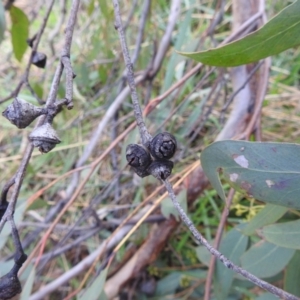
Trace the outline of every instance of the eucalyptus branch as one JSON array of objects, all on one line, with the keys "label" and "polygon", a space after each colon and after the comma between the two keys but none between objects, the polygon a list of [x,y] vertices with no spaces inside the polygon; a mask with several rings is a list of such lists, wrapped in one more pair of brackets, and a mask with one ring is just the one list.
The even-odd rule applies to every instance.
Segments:
[{"label": "eucalyptus branch", "polygon": [[[15,206],[19,193],[26,169],[30,159],[33,150],[33,146],[29,143],[26,149],[20,166],[15,176],[15,183],[13,192],[7,209],[5,214],[0,222],[0,233],[8,217],[14,215]],[[73,33],[75,25],[77,13],[79,6],[80,0],[73,0],[70,14],[65,32],[65,42],[62,51],[61,60],[65,57],[70,56],[70,51],[72,40]],[[50,90],[46,104],[47,108],[55,103],[58,89],[63,69],[63,65],[62,61],[60,61],[55,73]],[[37,126],[41,125],[44,121],[44,116],[38,122]],[[46,16],[50,16],[50,11],[48,11]],[[39,41],[39,34],[36,39]]]},{"label": "eucalyptus branch", "polygon": [[129,52],[126,41],[126,39],[122,25],[122,21],[121,19],[119,5],[117,0],[113,0],[114,9],[115,13],[115,27],[118,31],[120,40],[125,63],[127,68],[127,76],[128,84],[130,88],[131,94],[134,110],[136,120],[139,130],[143,145],[148,147],[152,138],[146,127],[144,122],[142,112],[139,103],[138,95],[136,89],[133,67]]},{"label": "eucalyptus branch", "polygon": [[[11,271],[4,276],[0,278],[0,299],[9,299],[21,292],[21,286],[18,277],[18,272],[22,265],[26,261],[27,256],[24,252],[22,247],[17,229],[13,218],[16,204],[26,170],[34,148],[33,144],[29,143],[26,148],[24,155],[18,170],[11,180],[7,182],[2,191],[1,196],[0,210],[1,214],[0,225],[0,232],[1,232],[5,223],[9,220],[12,231],[12,235],[15,248],[15,253],[14,257],[15,263]],[[80,1],[81,0],[73,0],[70,14],[67,26],[65,32],[65,41],[60,61],[53,79],[51,88],[47,99],[46,106],[49,110],[53,110],[53,117],[60,108],[62,104],[66,103],[69,109],[72,105],[72,86],[73,74],[70,62],[70,51],[75,24]],[[16,96],[24,83],[28,82],[29,72],[33,57],[45,28],[48,19],[54,3],[54,0],[52,0],[49,6],[40,30],[36,37],[32,40],[36,41],[33,46],[32,53],[23,78],[12,95]],[[66,68],[67,85],[66,92],[66,100],[56,102],[57,93],[64,65]],[[14,186],[9,203],[6,198],[9,190],[11,186]],[[44,123],[45,117],[43,116],[38,120],[36,128]]]},{"label": "eucalyptus branch", "polygon": [[[115,114],[117,110],[124,101],[125,98],[129,95],[130,91],[129,87],[125,87],[118,95],[108,109],[95,130],[92,134],[89,144],[85,148],[81,156],[76,163],[76,167],[82,166],[87,160],[98,143],[100,137],[106,126],[111,119]],[[169,48],[164,46],[159,46],[159,49],[162,49],[157,52],[154,61],[158,55],[162,59],[157,59],[157,63],[149,70],[145,70],[144,74],[138,75],[135,79],[136,85],[142,82],[149,77],[153,78],[153,74],[157,74],[161,67],[163,58]],[[134,63],[139,51],[137,50],[141,47],[142,37],[145,25],[146,17],[146,11],[148,7],[148,0],[144,4],[143,11],[140,20],[139,26],[139,30],[135,46],[135,51],[133,55],[132,62]],[[171,40],[171,36],[174,29],[175,24],[173,18],[169,17],[169,21],[166,25],[166,32],[161,40],[160,44],[165,44],[169,45]],[[79,179],[79,172],[76,172],[73,176],[71,181],[67,188],[65,200],[66,199],[70,198],[73,194],[78,185]],[[158,100],[161,101],[168,95],[166,94]],[[131,17],[131,11],[128,18],[129,20]],[[179,0],[172,0],[177,3]],[[127,74],[124,70],[124,76]],[[146,114],[150,113],[149,109]],[[166,52],[162,53],[163,49],[165,51]],[[184,81],[182,79],[181,85]],[[151,108],[154,109],[155,105]],[[135,5],[133,2],[133,8]],[[192,74],[189,74],[190,77]]]},{"label": "eucalyptus branch", "polygon": [[[136,173],[142,177],[149,175],[149,173],[161,181],[162,181],[175,207],[179,213],[182,220],[186,225],[197,241],[206,247],[209,252],[222,262],[224,266],[243,276],[256,285],[283,299],[294,300],[298,299],[298,298],[262,280],[236,265],[211,245],[207,241],[198,231],[191,220],[185,212],[176,198],[172,185],[169,182],[167,178],[170,174],[170,169],[168,164],[159,165],[159,161],[154,161],[155,165],[152,163],[148,169],[140,171],[135,169]],[[113,0],[115,16],[115,27],[118,31],[124,58],[127,69],[127,79],[130,87],[136,120],[140,133],[143,145],[149,148],[152,138],[147,129],[143,120],[135,85],[133,69],[122,25],[118,0]],[[136,163],[145,163],[150,159],[147,155],[146,151],[137,147],[139,145],[130,145],[126,152],[126,158],[134,168]],[[134,151],[136,153],[135,158],[133,155]],[[153,155],[152,150],[151,153]]]},{"label": "eucalyptus branch", "polygon": [[64,67],[66,76],[66,89],[65,98],[67,102],[67,107],[68,109],[72,109],[73,107],[73,101],[72,103],[73,95],[73,80],[76,76],[73,72],[69,56],[63,56],[61,60],[62,63]]},{"label": "eucalyptus branch", "polygon": [[[123,238],[132,228],[134,226],[126,224],[118,231],[113,235],[104,240],[96,249],[75,266],[65,272],[60,276],[51,282],[41,288],[30,296],[29,300],[38,300],[43,299],[51,292],[56,290],[64,284],[68,282],[73,278],[78,275],[92,265],[96,259],[99,259],[100,255],[107,251],[111,251]],[[139,219],[145,214],[148,209],[149,211],[149,206],[145,206],[136,216],[136,218]]]}]

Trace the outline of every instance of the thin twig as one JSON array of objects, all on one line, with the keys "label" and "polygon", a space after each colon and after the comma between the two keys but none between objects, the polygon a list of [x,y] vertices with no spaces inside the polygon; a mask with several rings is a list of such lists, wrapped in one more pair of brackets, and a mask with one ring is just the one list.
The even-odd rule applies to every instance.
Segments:
[{"label": "thin twig", "polygon": [[[157,104],[161,101],[162,101],[165,96],[166,98],[166,95],[161,95],[164,97],[158,97],[150,106],[149,104],[148,111],[146,110],[145,114],[149,113],[150,110],[154,109]],[[120,138],[124,138],[125,135],[131,130],[135,127],[133,124],[130,126],[130,130],[125,130],[127,131],[123,133],[125,134],[121,134]],[[188,75],[191,76],[196,72],[198,71],[201,66],[200,64],[198,65],[197,65],[195,69]],[[183,78],[182,79],[178,84],[179,85],[185,82],[186,78],[187,77]],[[173,89],[176,89],[176,85],[170,89],[171,90],[167,92],[169,92]],[[94,167],[97,164],[93,164]],[[77,270],[78,272],[77,274],[81,271]],[[64,281],[59,281],[61,283]],[[112,145],[113,147],[116,143],[113,145]],[[58,282],[56,283],[60,284]],[[69,276],[68,278],[70,278]],[[74,273],[73,274],[74,276]],[[49,293],[49,290],[48,291]]]},{"label": "thin twig", "polygon": [[[70,243],[59,247],[58,249],[54,249],[43,255],[40,259],[43,264],[44,262],[54,258],[64,253],[69,250],[70,250],[84,241],[96,234],[99,233],[99,227],[95,227],[91,229],[84,231],[86,232],[84,235],[80,236],[76,239]],[[35,262],[35,260],[32,261]]]},{"label": "thin twig", "polygon": [[[17,172],[15,176],[15,181],[14,190],[11,197],[9,205],[5,214],[0,222],[0,233],[4,225],[8,216],[14,214],[15,207],[21,186],[25,173],[28,164],[32,154],[33,148],[32,144],[29,144],[24,154],[23,159]],[[64,46],[62,52],[62,57],[70,56],[70,51],[72,40],[73,33],[75,25],[77,12],[79,7],[80,0],[73,0],[70,14],[67,26],[65,33],[65,41]],[[63,68],[62,62],[60,62],[56,70],[47,100],[46,105],[49,106],[55,102],[60,80],[62,74]],[[49,6],[49,9],[47,13],[48,17],[53,6]],[[41,36],[38,34],[36,43],[38,42]],[[37,126],[43,122],[43,118],[38,122]],[[45,27],[44,23],[47,21],[44,21],[43,25]],[[43,30],[39,31],[43,33]]]},{"label": "thin twig", "polygon": [[30,143],[27,148],[25,152],[19,168],[15,175],[15,182],[13,191],[7,208],[5,213],[0,222],[0,234],[2,230],[4,226],[4,225],[9,218],[9,217],[14,215],[15,208],[20,189],[25,175],[25,171],[30,159],[33,149],[33,147]]},{"label": "thin twig", "polygon": [[[182,219],[193,235],[196,239],[198,241],[206,247],[210,253],[217,257],[226,267],[242,275],[250,281],[273,294],[285,298],[283,299],[294,300],[298,298],[258,278],[245,270],[237,266],[209,244],[198,231],[177,200],[172,186],[167,179],[162,180],[175,207],[179,213]],[[142,141],[145,146],[147,146],[151,140],[151,136],[146,128],[142,117],[141,108],[140,108],[137,94],[134,79],[134,75],[130,57],[128,50],[122,25],[119,7],[118,0],[113,0],[116,24],[114,25],[118,31],[123,52],[125,62],[128,72],[127,77],[131,92],[137,124],[139,128]]]},{"label": "thin twig", "polygon": [[67,107],[68,109],[72,109],[73,107],[73,101],[72,103],[73,95],[73,79],[74,79],[76,75],[73,72],[73,70],[71,64],[70,57],[68,56],[63,56],[61,59],[61,61],[64,67],[66,76],[66,86],[65,91],[66,89],[65,98],[67,102]]},{"label": "thin twig", "polygon": [[217,102],[220,98],[220,94],[222,89],[224,85],[223,70],[221,69],[220,73],[212,86],[208,96],[207,97],[206,101],[207,101],[215,94],[212,100],[205,113],[203,113],[200,119],[200,123],[194,131],[191,137],[189,138],[188,143],[189,144],[196,138],[201,131],[210,115]]},{"label": "thin twig", "polygon": [[117,0],[113,0],[115,15],[115,27],[118,31],[124,58],[127,69],[127,78],[128,84],[130,88],[136,121],[139,129],[143,145],[148,147],[152,137],[148,131],[146,127],[144,122],[142,112],[139,103],[138,94],[137,94],[133,68],[128,49],[124,32],[122,25],[122,21],[121,19],[119,5]]},{"label": "thin twig", "polygon": [[12,216],[9,216],[10,225],[12,230],[12,235],[14,244],[16,248],[15,256],[14,259],[16,264],[21,267],[27,258],[27,256],[24,252],[21,244],[18,231],[15,224],[14,220]]},{"label": "thin twig", "polygon": [[127,28],[130,23],[130,22],[132,19],[138,3],[138,0],[134,0],[132,3],[132,6],[130,10],[126,21],[123,28],[124,28],[125,32]]},{"label": "thin twig", "polygon": [[[29,300],[38,300],[43,299],[51,292],[62,286],[62,285],[70,280],[75,276],[79,274],[88,267],[92,265],[97,258],[100,257],[103,252],[111,249],[120,241],[121,241],[124,236],[134,225],[125,225],[117,232],[116,232],[114,236],[108,238],[99,245],[97,249],[86,257],[79,263],[71,269],[66,272],[50,283],[40,289],[30,296]],[[137,217],[141,218],[146,211],[147,211],[148,207],[145,207],[145,209],[141,210]]]},{"label": "thin twig", "polygon": [[[18,170],[15,176],[15,181],[14,190],[11,197],[10,202],[6,211],[3,217],[0,221],[0,234],[6,221],[8,216],[13,216],[15,208],[16,203],[26,170],[28,164],[33,150],[33,145],[29,144],[24,154],[22,161]],[[28,81],[28,78],[31,65],[32,58],[34,51],[36,51],[42,35],[46,26],[49,17],[55,0],[52,0],[49,5],[40,30],[36,37],[35,42],[32,48],[31,56],[22,79],[14,92],[14,96],[18,94],[23,84]]]},{"label": "thin twig", "polygon": [[245,87],[251,79],[256,72],[262,65],[264,61],[260,61],[251,71],[242,85],[235,91],[234,91],[224,105],[221,111],[221,117],[222,119],[225,112],[229,106],[232,102],[234,98],[241,90],[245,88]]},{"label": "thin twig", "polygon": [[[18,282],[17,273],[25,261],[27,257],[23,250],[19,237],[18,231],[15,225],[13,218],[16,204],[26,170],[33,151],[33,146],[30,142],[27,146],[19,168],[13,178],[5,186],[2,193],[1,203],[7,204],[6,196],[10,187],[14,184],[14,188],[7,208],[3,216],[0,221],[0,232],[1,232],[5,223],[9,220],[12,230],[12,236],[16,250],[15,255],[15,265],[9,274],[12,272],[16,282]],[[72,4],[71,11],[66,30],[65,42],[62,53],[62,57],[69,57],[75,23],[80,0],[74,0]],[[55,0],[52,0],[49,6],[40,30],[35,39],[35,42],[32,51],[31,56],[22,79],[14,92],[14,96],[18,94],[23,84],[27,82],[33,54],[36,50],[44,30]],[[49,94],[46,105],[49,106],[55,103],[58,88],[63,68],[63,64],[61,60],[55,74]],[[20,292],[20,285],[13,286],[13,282],[11,287],[7,287],[13,290],[12,296]],[[38,127],[44,120],[43,116],[37,123]],[[68,90],[66,95],[71,95],[70,90]],[[69,73],[70,72],[66,72],[68,77]]]},{"label": "thin twig", "polygon": [[[181,102],[170,114],[165,120],[163,123],[162,127],[164,127],[164,126],[171,118],[173,116],[181,109],[196,91],[201,90],[202,87],[205,83],[207,79],[216,69],[215,66],[208,71],[206,71],[206,72],[200,80],[193,88],[185,97]],[[207,98],[209,98],[208,96]]]},{"label": "thin twig", "polygon": [[[111,256],[108,266],[110,265],[116,254],[129,238],[136,230],[150,215],[158,206],[161,202],[168,195],[165,193],[159,197],[151,206],[147,205],[143,210],[147,208],[141,217],[136,216],[137,222],[133,228],[129,231],[113,250]],[[135,213],[139,211],[140,207],[144,205],[157,194],[157,192],[161,190],[162,185],[153,192],[140,204],[139,204],[129,216],[127,216],[120,226],[120,230],[123,228]],[[176,182],[175,186],[177,187],[183,182],[186,177],[191,172],[196,168],[199,163],[194,163],[192,167],[185,172],[185,176],[183,176]],[[93,263],[93,264],[85,275],[85,278],[81,281],[81,286],[83,286],[88,276],[92,271],[95,264],[100,259],[100,255]],[[113,238],[115,234],[118,234],[118,230],[113,233],[112,238]],[[82,289],[78,287],[77,292]],[[76,295],[75,291],[72,295]],[[140,215],[140,213],[137,214]]]},{"label": "thin twig", "polygon": [[[110,250],[109,246],[115,238],[119,238],[120,230],[123,235],[117,242],[118,246],[114,250],[113,252],[116,253],[123,243],[132,235],[132,227],[134,232],[140,225],[157,207],[160,202],[165,198],[165,194],[155,201],[152,206],[147,205],[145,208],[141,209],[141,207],[146,205],[151,200],[162,190],[160,185],[156,190],[151,193],[145,200],[132,211],[130,215],[126,217],[126,218],[115,232],[98,247],[103,250],[94,250],[98,253],[97,255],[93,252],[80,263],[80,266],[77,265],[63,274],[53,282],[49,283],[40,290],[33,296],[39,295],[40,298],[34,298],[29,300],[45,298],[44,297],[48,294],[67,282],[72,278],[76,276],[85,270],[99,260],[104,251],[108,251]],[[179,173],[180,179],[176,182],[175,186],[179,186],[184,180],[199,164],[199,163],[194,163],[192,167],[187,167],[185,171],[180,175]],[[135,226],[131,226],[126,232],[123,228],[127,228],[127,222],[131,220],[132,217],[138,220]],[[29,256],[36,257],[35,250]],[[106,154],[106,156],[109,152],[109,148]],[[128,132],[123,135],[127,136]],[[30,257],[26,262],[30,261]],[[89,270],[93,270],[92,266]],[[84,280],[80,283],[83,284]],[[80,287],[76,290],[79,291]],[[129,232],[126,236],[126,234],[129,230]]]},{"label": "thin twig", "polygon": [[[96,130],[92,133],[90,142],[85,148],[82,155],[78,160],[76,164],[77,168],[84,165],[84,164],[95,148],[98,143],[99,139],[103,132],[110,119],[114,116],[117,110],[121,105],[124,101],[125,98],[129,95],[130,91],[129,87],[125,87],[121,92],[119,92],[117,97],[110,106],[101,120]],[[148,105],[144,111],[144,115],[148,114],[163,100],[176,88],[184,83],[186,79],[190,77],[200,69],[198,68],[192,70],[187,74],[175,86],[159,97],[154,99],[155,101]],[[144,81],[147,77],[151,76],[147,73],[152,73],[151,77],[153,77],[153,73],[157,74],[162,64],[162,59],[158,59],[156,65],[149,70],[146,70],[142,75],[138,75],[135,79],[136,85]],[[71,181],[66,192],[66,197],[67,199],[71,197],[78,186],[79,178],[80,178],[79,173],[76,172],[73,176]],[[170,44],[172,33],[175,25],[174,20],[169,18],[169,22],[166,27],[168,28],[168,34],[164,34],[161,43],[166,43]],[[165,52],[169,49],[165,47],[160,47],[162,50],[157,53],[155,57],[159,56],[163,58],[166,56],[162,52],[163,48]],[[139,46],[139,37],[138,35],[136,45],[136,50]],[[147,6],[145,2],[145,12],[142,14],[146,13]],[[140,26],[145,23],[141,21]],[[143,32],[140,29],[139,33]],[[96,96],[99,97],[99,92]],[[134,63],[134,56],[132,60]],[[109,85],[108,88],[112,88]],[[143,16],[140,17],[145,19]]]},{"label": "thin twig", "polygon": [[39,98],[39,97],[31,86],[29,82],[28,81],[25,83],[27,87],[32,95],[38,102],[41,106],[42,105],[45,104],[43,100]]},{"label": "thin twig", "polygon": [[231,269],[235,272],[241,275],[251,282],[265,290],[266,290],[282,299],[291,300],[299,300],[299,298],[286,292],[285,291],[270,284],[260,279],[252,274],[241,268],[236,265],[217,250],[211,246],[208,242],[198,231],[190,219],[185,212],[176,198],[175,194],[171,185],[168,180],[163,181],[163,182],[175,207],[179,213],[182,220],[186,225],[197,241],[206,247],[209,252],[222,262],[223,265],[229,269]]}]

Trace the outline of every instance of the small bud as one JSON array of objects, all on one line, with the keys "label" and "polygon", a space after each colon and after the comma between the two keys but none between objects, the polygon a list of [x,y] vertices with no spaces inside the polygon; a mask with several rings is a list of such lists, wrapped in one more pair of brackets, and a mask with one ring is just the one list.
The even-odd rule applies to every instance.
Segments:
[{"label": "small bud", "polygon": [[153,161],[147,169],[149,173],[159,180],[164,180],[168,178],[171,174],[173,166],[174,165],[172,161],[164,160],[156,160],[158,161]]},{"label": "small bud", "polygon": [[45,68],[47,60],[47,56],[43,53],[37,52],[33,52],[32,59],[32,64],[38,67],[39,68]]},{"label": "small bud", "polygon": [[34,120],[39,116],[46,113],[46,109],[37,107],[19,98],[15,98],[15,99],[2,113],[2,115],[6,118],[13,124],[19,128],[24,128],[31,124],[32,121]]},{"label": "small bud", "polygon": [[33,146],[39,148],[40,152],[45,153],[46,153],[52,150],[56,145],[57,144],[61,142],[57,135],[56,131],[55,131],[50,123],[47,122],[42,125],[36,128],[29,136],[29,140],[32,142]]},{"label": "small bud", "polygon": [[173,156],[175,152],[177,147],[177,143],[175,137],[169,133],[167,132],[157,134],[150,143],[150,151],[153,157],[157,159],[169,159]]},{"label": "small bud", "polygon": [[136,144],[129,144],[126,149],[126,158],[127,160],[129,165],[136,168],[146,168],[151,162],[151,158],[149,153],[143,146]]}]

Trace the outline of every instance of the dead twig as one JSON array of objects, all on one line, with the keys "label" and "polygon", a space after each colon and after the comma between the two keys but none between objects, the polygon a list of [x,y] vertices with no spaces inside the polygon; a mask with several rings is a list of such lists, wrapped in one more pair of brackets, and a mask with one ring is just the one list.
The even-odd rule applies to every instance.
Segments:
[{"label": "dead twig", "polygon": [[[13,296],[21,291],[21,287],[18,279],[17,274],[22,265],[25,261],[27,257],[24,252],[19,239],[19,235],[13,219],[16,204],[21,187],[30,158],[33,151],[33,144],[28,144],[19,168],[13,178],[6,184],[2,193],[1,204],[7,206],[5,212],[0,221],[0,232],[1,232],[5,223],[9,221],[11,226],[13,239],[16,250],[15,257],[15,264],[12,270],[0,280],[0,285],[2,284],[7,285],[6,276],[15,279],[11,281],[11,290],[9,285],[5,287],[5,292],[9,292]],[[12,95],[16,96],[19,92],[23,84],[27,82],[32,61],[33,55],[36,51],[38,45],[45,28],[55,0],[52,0],[49,5],[40,29],[36,37],[34,38],[35,42],[32,51],[31,56],[22,79]],[[62,57],[69,57],[73,34],[77,13],[79,6],[79,0],[73,0],[71,11],[66,30],[65,42],[62,53]],[[63,68],[62,60],[60,62],[55,74],[49,94],[46,104],[47,107],[53,106],[55,102],[58,88]],[[12,185],[14,186],[8,206],[7,203],[6,196],[9,189]],[[38,122],[37,126],[41,125],[45,119],[42,116]]]}]

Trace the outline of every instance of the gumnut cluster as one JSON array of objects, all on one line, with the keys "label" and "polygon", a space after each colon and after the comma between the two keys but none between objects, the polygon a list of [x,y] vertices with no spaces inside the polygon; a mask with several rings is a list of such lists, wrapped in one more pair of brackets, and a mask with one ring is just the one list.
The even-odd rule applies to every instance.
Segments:
[{"label": "gumnut cluster", "polygon": [[2,115],[10,121],[14,125],[21,129],[25,128],[29,125],[38,117],[42,115],[46,115],[44,123],[33,130],[29,136],[29,139],[34,147],[37,147],[42,153],[46,153],[53,149],[57,144],[61,142],[58,137],[56,132],[52,126],[52,121],[54,116],[58,110],[57,106],[49,108],[42,108],[31,104],[26,101],[16,97],[12,103],[2,112]]},{"label": "gumnut cluster", "polygon": [[147,176],[151,174],[156,178],[160,180],[164,180],[171,175],[173,164],[170,160],[176,152],[177,144],[176,140],[174,136],[167,132],[163,132],[156,135],[151,141],[148,148],[142,145],[138,144],[129,144],[126,149],[126,158],[133,171],[142,178]]}]

